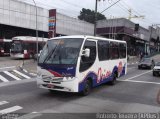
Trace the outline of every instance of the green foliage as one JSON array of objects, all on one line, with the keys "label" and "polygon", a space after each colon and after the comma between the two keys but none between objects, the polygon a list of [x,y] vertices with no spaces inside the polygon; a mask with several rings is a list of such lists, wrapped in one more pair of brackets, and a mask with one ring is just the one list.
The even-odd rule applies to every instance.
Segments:
[{"label": "green foliage", "polygon": [[[80,10],[80,15],[77,17],[81,20],[82,20],[86,21],[90,23],[95,23],[95,11],[88,9],[82,8],[81,12]],[[97,15],[97,20],[102,20],[107,18],[102,14],[98,12]]]}]

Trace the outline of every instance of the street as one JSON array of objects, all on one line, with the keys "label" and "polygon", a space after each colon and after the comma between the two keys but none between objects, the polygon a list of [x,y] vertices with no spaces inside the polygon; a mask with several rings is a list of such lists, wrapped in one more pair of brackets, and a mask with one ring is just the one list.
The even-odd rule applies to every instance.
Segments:
[{"label": "street", "polygon": [[[5,114],[10,113],[14,113],[21,114],[22,117],[27,119],[30,118],[39,118],[44,116],[43,113],[103,113],[101,112],[110,113],[140,113],[138,112],[146,113],[144,112],[152,113],[156,113],[160,112],[160,106],[157,102],[156,98],[158,92],[160,88],[160,77],[152,77],[152,70],[138,70],[136,63],[128,66],[128,72],[126,76],[119,78],[116,85],[112,86],[105,84],[97,87],[93,89],[90,95],[84,97],[74,93],[57,92],[51,93],[47,90],[37,88],[36,81],[36,76],[19,68],[17,70],[14,66],[22,63],[22,60],[14,60],[6,57],[1,58],[0,69],[1,69],[0,76],[0,113]],[[23,64],[30,62],[37,64],[31,60],[25,60]],[[157,61],[160,60],[159,57],[155,60]]]}]

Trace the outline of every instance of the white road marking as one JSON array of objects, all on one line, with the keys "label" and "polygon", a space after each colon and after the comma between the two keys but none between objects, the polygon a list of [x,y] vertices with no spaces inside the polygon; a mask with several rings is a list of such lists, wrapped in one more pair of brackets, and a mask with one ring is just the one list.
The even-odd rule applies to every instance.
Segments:
[{"label": "white road marking", "polygon": [[37,113],[33,112],[29,114],[27,114],[17,118],[18,119],[35,119],[33,118],[38,117],[42,116],[42,114],[37,112],[35,112]]},{"label": "white road marking", "polygon": [[127,79],[124,80],[130,80],[141,76],[150,72],[152,72],[152,70],[145,72],[135,76],[131,77]]},{"label": "white road marking", "polygon": [[35,73],[30,73],[30,75],[37,76],[37,74]]},{"label": "white road marking", "polygon": [[17,80],[21,80],[21,79],[15,76],[9,72],[8,71],[4,71],[4,73]]},{"label": "white road marking", "polygon": [[127,67],[127,69],[134,69],[138,67],[136,67]]},{"label": "white road marking", "polygon": [[31,112],[34,113],[39,113],[37,112]]},{"label": "white road marking", "polygon": [[0,68],[0,70],[3,69],[15,68],[17,66],[11,66],[9,67],[4,67]]},{"label": "white road marking", "polygon": [[0,110],[0,115],[6,114],[9,113],[14,112],[18,110],[23,109],[22,107],[18,106],[14,106],[3,110]]},{"label": "white road marking", "polygon": [[26,78],[27,79],[28,79],[32,78],[16,70],[13,70],[13,71],[22,76]]},{"label": "white road marking", "polygon": [[28,73],[28,71],[24,69],[22,70],[27,73]]},{"label": "white road marking", "polygon": [[2,80],[4,82],[9,82],[7,79],[0,75],[0,80]]},{"label": "white road marking", "polygon": [[139,83],[150,84],[155,84],[160,85],[160,83],[156,82],[152,82],[144,81],[130,80],[120,80],[118,81],[131,82]]},{"label": "white road marking", "polygon": [[10,103],[6,101],[2,101],[1,100],[0,105],[3,105],[8,103]]}]

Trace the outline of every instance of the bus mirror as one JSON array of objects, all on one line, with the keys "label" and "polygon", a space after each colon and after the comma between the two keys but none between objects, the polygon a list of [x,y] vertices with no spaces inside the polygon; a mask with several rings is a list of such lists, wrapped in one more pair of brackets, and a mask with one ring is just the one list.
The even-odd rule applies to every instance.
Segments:
[{"label": "bus mirror", "polygon": [[88,49],[83,50],[82,55],[82,56],[89,57],[90,55],[90,49],[86,48]]}]

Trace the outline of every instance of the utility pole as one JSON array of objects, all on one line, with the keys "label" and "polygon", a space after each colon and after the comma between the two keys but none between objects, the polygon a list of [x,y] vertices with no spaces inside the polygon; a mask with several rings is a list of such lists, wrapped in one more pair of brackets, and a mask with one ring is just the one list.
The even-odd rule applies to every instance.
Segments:
[{"label": "utility pole", "polygon": [[[96,36],[96,32],[97,20],[97,9],[98,1],[102,1],[100,0],[96,0],[95,3],[95,15],[94,19],[95,17],[94,28],[94,36]],[[102,0],[104,1],[106,0]]]},{"label": "utility pole", "polygon": [[97,20],[97,6],[98,0],[96,0],[95,7],[95,16],[94,29],[94,36],[96,36],[96,32]]},{"label": "utility pole", "polygon": [[149,49],[151,55],[151,47],[150,49],[151,44],[152,32],[153,24],[152,24],[150,33],[149,44]]},{"label": "utility pole", "polygon": [[129,11],[129,15],[128,19],[131,20],[132,13],[132,9],[127,10]]},{"label": "utility pole", "polygon": [[33,0],[34,4],[36,8],[36,40],[37,44],[36,42],[37,52],[37,64],[38,62],[38,20],[37,9],[37,5],[35,1],[36,0]]},{"label": "utility pole", "polygon": [[[96,36],[96,32],[97,20],[97,7],[98,1],[102,1],[100,0],[96,0],[95,5],[95,17],[94,30],[94,36]],[[101,14],[116,4],[122,0],[119,0],[117,1],[102,11]],[[104,1],[106,0],[102,0]]]}]

